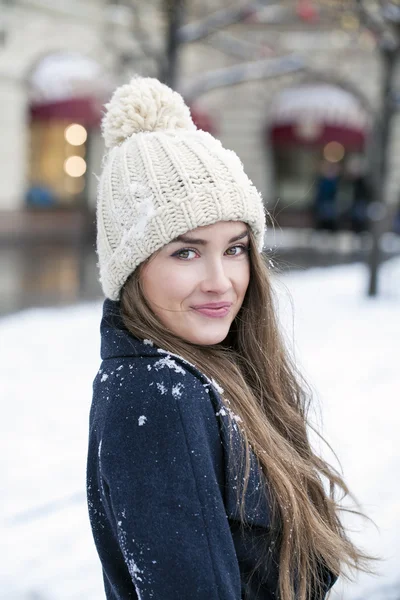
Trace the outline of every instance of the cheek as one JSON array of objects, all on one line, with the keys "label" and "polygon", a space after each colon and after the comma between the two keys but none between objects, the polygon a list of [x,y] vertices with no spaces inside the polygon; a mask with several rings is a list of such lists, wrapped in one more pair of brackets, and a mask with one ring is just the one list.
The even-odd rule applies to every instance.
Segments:
[{"label": "cheek", "polygon": [[151,303],[154,303],[161,307],[174,307],[178,304],[181,304],[191,292],[193,288],[193,283],[191,274],[189,269],[182,268],[178,269],[169,263],[169,261],[164,261],[160,264],[154,263],[150,263],[143,277],[143,286],[146,299]]},{"label": "cheek", "polygon": [[250,265],[248,260],[239,266],[242,267],[236,271],[234,275],[235,287],[239,296],[244,297],[248,287],[250,279]]}]

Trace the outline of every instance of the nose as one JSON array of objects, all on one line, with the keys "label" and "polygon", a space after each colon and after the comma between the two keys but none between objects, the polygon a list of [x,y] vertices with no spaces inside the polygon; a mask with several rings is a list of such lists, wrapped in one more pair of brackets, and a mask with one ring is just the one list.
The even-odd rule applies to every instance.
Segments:
[{"label": "nose", "polygon": [[217,295],[224,295],[232,286],[227,270],[226,265],[223,264],[222,260],[218,259],[207,264],[204,271],[203,278],[201,282],[201,291],[207,293],[214,293]]}]

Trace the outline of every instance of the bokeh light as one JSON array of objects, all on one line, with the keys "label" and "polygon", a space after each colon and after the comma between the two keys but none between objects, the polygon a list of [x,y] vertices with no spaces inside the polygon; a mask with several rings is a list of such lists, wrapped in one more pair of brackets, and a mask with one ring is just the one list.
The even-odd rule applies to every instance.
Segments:
[{"label": "bokeh light", "polygon": [[342,160],[345,154],[345,149],[343,145],[338,142],[332,141],[327,144],[324,148],[323,153],[324,157],[327,161],[332,163],[336,163]]},{"label": "bokeh light", "polygon": [[78,156],[72,156],[65,160],[64,165],[64,171],[71,177],[81,177],[86,171],[87,166],[85,161],[82,157]]},{"label": "bokeh light", "polygon": [[65,130],[64,134],[66,141],[70,144],[74,146],[79,146],[85,143],[87,139],[87,130],[81,125],[76,123],[68,126]]}]

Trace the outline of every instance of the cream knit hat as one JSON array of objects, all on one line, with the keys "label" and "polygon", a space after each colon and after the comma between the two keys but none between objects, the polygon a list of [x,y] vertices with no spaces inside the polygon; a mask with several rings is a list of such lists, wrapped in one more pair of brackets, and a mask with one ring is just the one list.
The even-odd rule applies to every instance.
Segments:
[{"label": "cream knit hat", "polygon": [[220,221],[242,221],[249,224],[257,240],[259,251],[262,250],[265,222],[262,198],[244,172],[238,156],[232,151],[223,148],[220,142],[206,132],[196,129],[187,106],[180,95],[155,79],[137,77],[114,92],[102,122],[102,131],[108,151],[103,160],[103,169],[99,180],[97,210],[97,249],[101,283],[105,295],[112,300],[118,300],[124,283],[136,267],[164,245],[190,230]]}]

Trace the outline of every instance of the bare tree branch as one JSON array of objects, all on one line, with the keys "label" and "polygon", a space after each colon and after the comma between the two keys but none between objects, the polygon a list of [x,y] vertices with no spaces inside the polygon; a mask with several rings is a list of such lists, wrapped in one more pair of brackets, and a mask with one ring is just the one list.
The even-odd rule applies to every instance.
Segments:
[{"label": "bare tree branch", "polygon": [[[78,18],[80,22],[93,23],[102,23],[102,17],[100,12],[91,10],[83,3],[77,4],[70,8],[64,4],[62,6],[58,4],[56,5],[48,0],[18,0],[14,3],[23,7],[44,13],[51,16],[60,17],[64,19],[70,19],[76,21]],[[77,13],[76,9],[79,5],[79,13]]]},{"label": "bare tree branch", "polygon": [[385,45],[390,44],[396,44],[396,41],[385,21],[381,13],[377,14],[373,13],[367,9],[364,0],[355,0],[356,6],[356,11],[360,19],[361,24],[373,34],[377,38],[380,43]]},{"label": "bare tree branch", "polygon": [[181,87],[180,91],[189,103],[199,96],[211,90],[229,86],[248,81],[272,78],[281,76],[290,73],[294,73],[303,71],[307,69],[307,65],[303,59],[293,54],[281,57],[270,59],[272,58],[244,63],[230,67],[221,68],[189,80]]},{"label": "bare tree branch", "polygon": [[132,5],[132,9],[134,16],[134,23],[135,23],[133,32],[138,43],[142,50],[144,55],[155,60],[159,65],[163,54],[151,44],[149,37],[149,33],[143,24],[142,20],[142,16],[138,8],[138,3],[134,2]]},{"label": "bare tree branch", "polygon": [[[268,9],[276,9],[278,5],[273,4],[268,6],[255,1],[242,7],[236,8],[224,8],[203,19],[193,23],[183,25],[178,28],[175,41],[178,46],[184,43],[199,41],[214,36],[211,45],[220,49],[226,53],[244,60],[250,60],[265,55],[265,48],[252,44],[243,40],[238,40],[220,30],[230,25],[241,22],[251,17],[256,19],[258,13],[263,13]],[[152,58],[156,61],[160,67],[165,63],[165,56],[163,51],[156,50],[149,41],[148,33],[142,23],[137,5],[133,9],[135,16],[135,36],[145,56]],[[271,17],[272,21],[276,20],[275,12]]]},{"label": "bare tree branch", "polygon": [[226,54],[242,60],[253,60],[277,54],[277,49],[266,45],[255,44],[246,40],[241,40],[228,33],[220,31],[210,36],[207,43],[214,48],[220,50]]},{"label": "bare tree branch", "polygon": [[358,100],[368,116],[372,120],[375,111],[368,98],[352,81],[339,75],[333,71],[320,71],[310,67],[303,58],[295,54],[259,60],[223,68],[195,77],[187,81],[182,85],[180,90],[188,102],[192,102],[199,96],[211,90],[229,86],[253,80],[270,79],[293,73],[302,73],[306,81],[313,83],[320,81],[326,83],[328,82],[354,95]]},{"label": "bare tree branch", "polygon": [[398,24],[400,21],[400,7],[397,2],[393,2],[389,0],[381,0],[382,10],[382,14],[384,18],[388,21],[392,23]]},{"label": "bare tree branch", "polygon": [[255,14],[265,6],[257,2],[252,2],[238,8],[226,8],[219,10],[202,20],[185,25],[180,28],[178,34],[178,39],[179,43],[186,43],[198,41],[205,38],[219,30],[229,26],[230,25],[244,21]]}]

